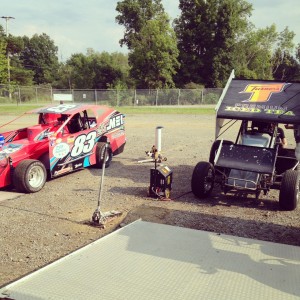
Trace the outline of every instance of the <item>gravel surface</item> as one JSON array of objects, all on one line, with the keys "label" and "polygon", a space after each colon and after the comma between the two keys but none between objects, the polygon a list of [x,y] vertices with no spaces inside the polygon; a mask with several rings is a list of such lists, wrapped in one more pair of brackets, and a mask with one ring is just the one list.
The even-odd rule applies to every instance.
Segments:
[{"label": "gravel surface", "polygon": [[[287,244],[300,246],[300,220],[299,209],[289,212],[279,210],[277,191],[273,191],[257,200],[252,196],[222,195],[217,187],[208,199],[199,201],[192,193],[190,185],[193,169],[197,162],[202,160],[207,161],[214,134],[214,115],[126,115],[127,144],[123,153],[113,158],[112,164],[105,172],[101,212],[117,210],[123,214],[111,220],[102,229],[90,225],[91,218],[97,206],[101,176],[101,170],[94,168],[82,170],[47,182],[45,186],[40,192],[33,194],[21,194],[18,198],[0,202],[0,287],[61,257],[111,232],[117,228],[140,218],[147,221],[191,228]],[[139,160],[146,159],[145,151],[150,150],[155,140],[155,126],[163,126],[162,135],[162,153],[167,159],[167,165],[173,170],[173,188],[171,194],[172,201],[160,201],[146,196],[149,184],[151,163],[139,164]],[[288,136],[290,142],[294,142],[292,136]]]}]

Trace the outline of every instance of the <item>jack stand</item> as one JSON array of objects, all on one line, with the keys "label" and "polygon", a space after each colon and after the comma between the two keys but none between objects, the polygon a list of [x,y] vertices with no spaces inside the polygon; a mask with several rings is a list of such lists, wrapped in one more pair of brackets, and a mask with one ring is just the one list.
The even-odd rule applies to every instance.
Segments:
[{"label": "jack stand", "polygon": [[93,225],[100,226],[98,227],[104,228],[106,223],[112,219],[112,218],[117,217],[122,215],[122,213],[118,211],[110,211],[102,213],[98,208],[97,208],[93,214],[92,219]]},{"label": "jack stand", "polygon": [[92,219],[92,224],[99,227],[104,228],[107,221],[117,216],[119,216],[123,213],[116,211],[101,212],[100,208],[101,198],[102,200],[102,195],[104,180],[105,168],[107,156],[107,153],[108,143],[106,143],[104,153],[102,168],[102,173],[99,191],[98,198],[98,204],[96,209],[93,214]]}]

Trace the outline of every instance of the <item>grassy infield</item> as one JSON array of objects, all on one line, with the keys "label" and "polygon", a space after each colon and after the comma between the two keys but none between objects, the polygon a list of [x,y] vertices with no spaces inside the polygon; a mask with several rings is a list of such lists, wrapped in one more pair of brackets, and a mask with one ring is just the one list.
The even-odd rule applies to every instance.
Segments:
[{"label": "grassy infield", "polygon": [[[214,114],[214,107],[203,107],[199,106],[195,107],[179,107],[181,106],[176,107],[172,106],[173,107],[167,107],[119,107],[118,110],[125,114],[194,114],[198,115],[205,114]],[[6,105],[4,106],[0,106],[0,116],[9,114],[18,115],[30,110],[34,109],[41,106],[34,105],[32,106],[25,105],[27,106]]]}]

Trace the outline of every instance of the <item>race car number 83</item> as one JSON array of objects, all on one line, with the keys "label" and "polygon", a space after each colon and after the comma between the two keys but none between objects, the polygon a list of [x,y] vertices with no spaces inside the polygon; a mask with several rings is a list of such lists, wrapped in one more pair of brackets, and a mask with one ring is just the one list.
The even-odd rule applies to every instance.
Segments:
[{"label": "race car number 83", "polygon": [[81,153],[86,154],[92,151],[93,147],[95,146],[96,132],[97,131],[93,131],[85,135],[80,135],[75,139],[73,149],[72,147],[71,156],[74,157],[79,156]]}]

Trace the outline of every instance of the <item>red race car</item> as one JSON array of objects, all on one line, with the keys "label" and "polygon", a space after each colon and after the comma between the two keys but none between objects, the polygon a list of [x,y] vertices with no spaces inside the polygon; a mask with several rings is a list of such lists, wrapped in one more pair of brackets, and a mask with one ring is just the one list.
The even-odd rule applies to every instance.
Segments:
[{"label": "red race car", "polygon": [[125,116],[112,108],[104,106],[79,104],[61,104],[59,105],[41,108],[31,111],[25,114],[38,114],[38,124],[21,129],[0,133],[0,188],[12,185],[20,192],[36,192],[42,189],[47,179],[47,174],[52,178],[71,172],[75,170],[88,167],[93,165],[102,168],[105,151],[107,152],[105,166],[108,167],[111,161],[113,156],[123,152],[126,141],[124,121]]}]

